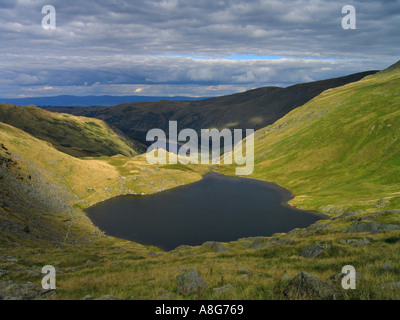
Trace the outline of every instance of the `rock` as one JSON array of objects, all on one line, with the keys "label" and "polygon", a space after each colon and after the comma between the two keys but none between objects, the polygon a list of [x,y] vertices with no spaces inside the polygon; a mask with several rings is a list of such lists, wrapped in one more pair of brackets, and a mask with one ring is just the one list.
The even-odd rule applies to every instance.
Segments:
[{"label": "rock", "polygon": [[170,300],[175,298],[177,296],[173,293],[166,293],[164,294],[163,294],[158,297],[157,296],[157,300]]},{"label": "rock", "polygon": [[371,238],[366,238],[362,239],[344,239],[340,241],[339,242],[339,243],[344,244],[348,244],[353,246],[366,245],[370,244],[372,240]]},{"label": "rock", "polygon": [[267,248],[272,247],[276,244],[270,241],[268,242],[254,242],[252,246],[251,245],[251,249],[258,250],[266,249]]},{"label": "rock", "polygon": [[28,273],[29,276],[33,278],[37,278],[42,276],[41,270],[29,270]]},{"label": "rock", "polygon": [[326,206],[325,206],[318,208],[322,211],[336,215],[338,215],[342,214],[348,210],[349,208],[345,206],[340,206],[328,205]]},{"label": "rock", "polygon": [[285,281],[290,281],[291,279],[290,275],[289,274],[285,272],[283,276],[282,275],[282,280]]},{"label": "rock", "polygon": [[295,241],[293,239],[289,238],[285,238],[283,239],[279,239],[276,241],[276,245],[290,245],[294,244]]},{"label": "rock", "polygon": [[385,225],[383,225],[382,224],[381,229],[385,231],[400,230],[400,226],[399,225],[387,224]]},{"label": "rock", "polygon": [[283,293],[286,298],[290,300],[301,299],[334,299],[337,293],[337,289],[332,285],[326,282],[325,282],[314,276],[305,272],[301,272],[294,278],[284,290]]},{"label": "rock", "polygon": [[218,296],[224,295],[233,291],[233,286],[229,284],[219,288],[215,288],[213,289],[213,293]]},{"label": "rock", "polygon": [[83,300],[93,300],[93,297],[89,295],[86,295],[86,296],[81,299]]},{"label": "rock", "polygon": [[324,222],[323,221],[325,220],[322,220],[318,221],[313,224],[306,229],[310,231],[318,230],[322,230],[327,228],[328,226],[328,224]]},{"label": "rock", "polygon": [[54,290],[46,290],[39,286],[30,282],[22,284],[17,284],[10,282],[0,282],[0,295],[3,300],[45,300],[50,298],[55,294]]},{"label": "rock", "polygon": [[120,299],[114,296],[110,295],[103,295],[103,296],[95,300],[120,300]]},{"label": "rock", "polygon": [[350,229],[347,230],[348,233],[361,233],[365,232],[372,233],[376,233],[384,231],[400,230],[400,226],[399,225],[389,224],[382,225],[376,222],[372,221],[370,222],[356,222],[351,225]]},{"label": "rock", "polygon": [[94,264],[96,263],[90,260],[87,260],[85,264],[88,266],[96,265]]},{"label": "rock", "polygon": [[352,224],[350,229],[347,230],[348,233],[364,233],[362,232],[377,233],[381,229],[381,225],[378,223],[373,221],[371,222],[361,222],[363,223],[356,222]]},{"label": "rock", "polygon": [[191,249],[192,247],[188,245],[181,245],[177,247],[173,250],[180,250],[187,249]]},{"label": "rock", "polygon": [[204,247],[210,249],[216,252],[220,252],[228,251],[232,250],[228,248],[223,245],[222,243],[213,241],[209,241],[204,243],[203,242],[202,247]]},{"label": "rock", "polygon": [[177,290],[179,294],[186,296],[199,293],[206,288],[207,288],[207,284],[195,270],[191,270],[183,274],[178,275],[177,278]]},{"label": "rock", "polygon": [[319,244],[317,245],[311,245],[304,248],[301,255],[306,258],[316,258],[322,255],[324,252],[328,247],[327,245]]},{"label": "rock", "polygon": [[[246,278],[248,278],[251,274],[252,276],[252,272],[250,270],[243,268],[239,269],[238,272],[239,274],[247,276]],[[243,279],[243,276],[242,277]]]},{"label": "rock", "polygon": [[284,238],[273,238],[259,237],[255,237],[251,246],[251,249],[258,250],[260,250],[275,246],[284,245],[290,245],[294,243],[295,242],[292,238],[288,237]]},{"label": "rock", "polygon": [[374,207],[377,208],[384,208],[391,202],[385,199],[379,199],[376,206]]},{"label": "rock", "polygon": [[163,256],[163,254],[161,253],[156,253],[152,251],[148,253],[149,256],[158,257],[159,256]]}]

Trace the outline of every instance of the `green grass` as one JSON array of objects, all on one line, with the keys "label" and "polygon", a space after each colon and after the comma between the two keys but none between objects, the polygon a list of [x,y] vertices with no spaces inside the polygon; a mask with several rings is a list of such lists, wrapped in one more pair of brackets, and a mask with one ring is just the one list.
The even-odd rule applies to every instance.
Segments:
[{"label": "green grass", "polygon": [[[339,213],[345,210],[355,210],[370,209],[377,205],[380,199],[387,199],[386,208],[400,208],[400,161],[400,95],[398,91],[400,84],[400,72],[385,73],[369,76],[358,82],[326,91],[301,107],[294,110],[274,124],[256,132],[255,137],[255,153],[256,165],[252,177],[275,182],[291,190],[297,196],[291,203],[302,208],[323,211],[329,206],[332,214]],[[230,168],[223,168],[222,172],[233,174]]]},{"label": "green grass", "polygon": [[6,123],[23,130],[38,138],[51,143],[58,150],[76,157],[95,156],[110,156],[119,154],[127,156],[132,156],[138,154],[141,149],[140,145],[134,142],[130,141],[121,134],[115,133],[107,124],[100,120],[55,113],[50,112],[33,106],[21,107],[3,104],[0,104],[0,122]]}]

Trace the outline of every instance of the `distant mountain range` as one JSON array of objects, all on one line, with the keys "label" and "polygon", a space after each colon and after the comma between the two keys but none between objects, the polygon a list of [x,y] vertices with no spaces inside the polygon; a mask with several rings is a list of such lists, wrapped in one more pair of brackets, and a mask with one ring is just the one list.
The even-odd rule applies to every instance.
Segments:
[{"label": "distant mountain range", "polygon": [[56,107],[69,106],[73,107],[76,106],[83,106],[87,107],[94,106],[100,107],[101,106],[111,106],[125,103],[140,102],[158,102],[163,100],[176,101],[194,101],[204,99],[207,97],[199,98],[195,98],[180,96],[165,97],[155,96],[113,96],[109,95],[95,96],[83,96],[63,95],[58,96],[48,97],[17,98],[13,99],[0,98],[0,103],[17,105],[22,106],[32,105],[39,106],[52,106]]},{"label": "distant mountain range", "polygon": [[286,88],[276,87],[265,87],[231,95],[195,101],[131,102],[114,106],[93,108],[83,107],[79,108],[71,107],[44,107],[47,111],[67,113],[75,115],[101,119],[113,127],[117,128],[130,138],[145,144],[146,133],[151,129],[158,128],[168,132],[169,121],[174,120],[178,121],[179,130],[186,128],[191,128],[197,131],[204,128],[253,129],[257,130],[273,123],[284,116],[292,110],[306,103],[324,91],[358,81],[367,76],[375,73],[378,71],[369,71],[338,78],[294,85]]}]

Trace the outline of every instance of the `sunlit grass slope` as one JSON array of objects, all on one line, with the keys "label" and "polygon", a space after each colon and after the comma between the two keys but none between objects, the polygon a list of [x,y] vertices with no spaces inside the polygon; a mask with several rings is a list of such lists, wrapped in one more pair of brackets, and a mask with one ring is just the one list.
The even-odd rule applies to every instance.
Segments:
[{"label": "sunlit grass slope", "polygon": [[0,122],[6,123],[25,131],[42,140],[50,142],[56,149],[76,157],[95,156],[110,156],[119,154],[128,156],[137,155],[140,145],[130,141],[121,134],[117,133],[105,123],[101,120],[49,112],[34,106],[21,107],[12,105],[0,104]]},{"label": "sunlit grass slope", "polygon": [[[132,157],[119,156],[78,159],[55,149],[50,143],[40,140],[21,130],[0,122],[0,183],[1,187],[0,218],[0,242],[6,246],[11,241],[21,241],[20,237],[36,241],[40,238],[53,239],[63,241],[71,235],[71,228],[77,228],[76,234],[78,238],[87,236],[95,229],[82,211],[86,207],[115,196],[129,194],[150,194],[199,180],[208,169],[200,166],[193,170],[182,169],[178,166],[168,166],[158,167],[149,165],[144,156]],[[31,232],[27,233],[19,232],[28,226]],[[67,223],[62,221],[66,219]]]},{"label": "sunlit grass slope", "polygon": [[272,125],[258,131],[255,135],[255,158],[256,164],[253,177],[275,182],[291,190],[297,196],[291,203],[303,208],[329,212],[335,214],[348,210],[357,210],[367,208],[400,208],[400,70],[399,63],[375,75],[369,76],[360,81],[326,91],[304,105],[292,111]]}]

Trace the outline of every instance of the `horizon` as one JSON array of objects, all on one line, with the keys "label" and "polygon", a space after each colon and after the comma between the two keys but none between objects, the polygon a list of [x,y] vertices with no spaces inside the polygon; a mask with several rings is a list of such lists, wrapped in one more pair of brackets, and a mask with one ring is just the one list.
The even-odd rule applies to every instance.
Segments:
[{"label": "horizon", "polygon": [[[276,87],[284,89],[292,86],[321,81],[328,80],[330,79],[319,79],[319,80],[308,82],[297,83],[287,86],[268,86],[253,88],[244,91],[232,93],[224,95],[208,96],[173,95],[167,96],[136,95],[121,95],[103,94],[81,95],[65,94],[49,96],[22,97],[16,98],[6,98],[0,97],[0,103],[11,104],[22,102],[30,102],[23,106],[34,105],[41,107],[103,107],[112,106],[114,105],[109,103],[101,104],[97,104],[93,102],[84,102],[68,105],[61,101],[57,102],[53,102],[53,104],[45,105],[50,102],[51,99],[64,98],[81,99],[112,98],[115,100],[115,104],[148,102],[159,102],[164,100],[169,101],[198,101],[216,98],[238,94],[260,89],[272,87]],[[392,65],[384,69],[378,70],[368,70],[364,71],[332,78],[331,79],[339,78],[353,75],[361,73],[374,72],[380,72],[392,66]],[[118,98],[123,99],[135,99],[133,100],[127,100],[123,102],[116,101]],[[41,100],[49,102],[38,102]],[[38,101],[35,103],[32,101]]]}]

